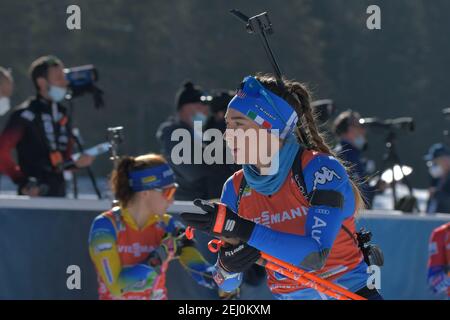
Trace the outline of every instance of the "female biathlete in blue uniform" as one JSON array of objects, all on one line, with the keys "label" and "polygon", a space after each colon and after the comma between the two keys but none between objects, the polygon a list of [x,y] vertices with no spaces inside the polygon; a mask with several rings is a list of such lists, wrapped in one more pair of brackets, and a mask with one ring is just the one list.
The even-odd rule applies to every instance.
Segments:
[{"label": "female biathlete in blue uniform", "polygon": [[[240,244],[223,246],[218,253],[215,278],[222,289],[230,291],[240,286],[243,272],[259,259],[263,252],[339,285],[368,299],[382,299],[377,290],[367,288],[367,266],[355,237],[355,215],[364,205],[359,190],[349,177],[344,166],[333,154],[319,133],[310,104],[310,94],[301,83],[285,80],[281,86],[273,76],[245,77],[235,97],[230,101],[226,116],[227,130],[225,137],[228,144],[234,139],[232,149],[235,158],[243,164],[243,169],[232,175],[224,185],[220,203],[211,203],[201,200],[193,201],[207,214],[181,213],[182,217],[188,225],[216,236],[239,239]],[[248,159],[251,155],[248,146],[256,145],[258,149],[267,147],[268,143],[264,141],[256,133],[256,143],[251,142],[242,147],[242,139],[248,139],[247,132],[268,130],[271,138],[279,139],[281,147],[278,152],[277,170],[273,170],[268,174],[263,174],[261,161],[251,164]],[[326,295],[316,290],[304,287],[272,270],[267,270],[268,286],[276,299],[327,299]],[[245,134],[235,135],[236,129],[242,129]]]}]

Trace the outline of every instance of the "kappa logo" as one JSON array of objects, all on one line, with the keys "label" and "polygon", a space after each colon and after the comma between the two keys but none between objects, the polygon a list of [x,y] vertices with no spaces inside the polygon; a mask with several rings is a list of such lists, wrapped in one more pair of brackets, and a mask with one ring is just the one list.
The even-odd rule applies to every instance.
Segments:
[{"label": "kappa logo", "polygon": [[235,220],[227,220],[227,222],[226,222],[224,230],[229,232],[233,231],[234,228],[236,223]]},{"label": "kappa logo", "polygon": [[321,171],[316,171],[314,175],[315,176],[314,185],[314,189],[316,188],[318,184],[322,185],[328,182],[331,182],[335,176],[338,180],[342,178],[333,170],[328,169],[330,168],[324,166],[319,170]]}]

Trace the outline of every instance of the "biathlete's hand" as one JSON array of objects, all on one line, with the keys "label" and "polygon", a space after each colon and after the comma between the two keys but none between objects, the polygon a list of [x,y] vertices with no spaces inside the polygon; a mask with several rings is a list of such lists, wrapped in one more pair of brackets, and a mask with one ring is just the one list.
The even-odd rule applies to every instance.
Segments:
[{"label": "biathlete's hand", "polygon": [[173,258],[178,257],[181,252],[181,247],[179,247],[177,239],[175,238],[170,234],[166,234],[166,235],[162,240],[160,245],[159,250],[163,259],[164,260],[168,258]]},{"label": "biathlete's hand", "polygon": [[167,260],[171,260],[179,255],[181,250],[178,246],[176,239],[170,235],[166,235],[162,240],[160,246],[150,253],[147,259],[147,263],[152,267],[159,273],[159,267]]},{"label": "biathlete's hand", "polygon": [[224,246],[219,250],[218,261],[219,265],[228,272],[233,273],[238,273],[243,272],[250,268],[261,256],[260,251],[255,248],[250,246],[243,242],[239,243],[241,244]]},{"label": "biathlete's hand", "polygon": [[95,157],[86,154],[82,154],[79,159],[75,162],[75,166],[78,168],[83,168],[87,167],[91,165],[95,159]]},{"label": "biathlete's hand", "polygon": [[196,199],[193,203],[207,213],[201,214],[185,212],[181,213],[181,217],[186,223],[188,225],[197,229],[216,236],[220,236],[228,238],[237,238],[247,243],[255,227],[255,223],[240,217],[235,213],[221,203],[210,203],[204,200]]}]

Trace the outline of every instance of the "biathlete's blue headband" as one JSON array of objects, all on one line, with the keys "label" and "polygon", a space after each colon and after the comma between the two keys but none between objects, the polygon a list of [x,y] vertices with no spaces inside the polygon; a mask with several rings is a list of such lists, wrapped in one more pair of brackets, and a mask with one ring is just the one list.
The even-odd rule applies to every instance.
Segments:
[{"label": "biathlete's blue headband", "polygon": [[298,116],[294,109],[285,100],[268,90],[254,77],[248,75],[244,80],[240,89],[230,102],[228,107],[236,110],[242,113],[264,128],[269,130],[278,129],[280,138],[284,139],[289,133],[293,132],[298,120]]},{"label": "biathlete's blue headband", "polygon": [[158,166],[150,168],[132,171],[128,174],[129,180],[129,184],[133,191],[138,192],[158,188],[162,188],[175,183],[175,179],[174,174],[171,168],[167,164],[163,164]]}]

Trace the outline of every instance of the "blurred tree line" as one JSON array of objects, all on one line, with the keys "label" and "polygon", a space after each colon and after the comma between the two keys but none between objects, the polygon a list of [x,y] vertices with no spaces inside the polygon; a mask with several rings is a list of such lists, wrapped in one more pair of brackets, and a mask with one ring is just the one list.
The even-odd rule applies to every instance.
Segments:
[{"label": "blurred tree line", "polygon": [[[29,65],[36,57],[50,53],[59,56],[68,67],[92,63],[98,68],[100,75],[99,86],[105,91],[106,109],[95,110],[90,96],[75,100],[75,122],[89,146],[105,140],[107,126],[124,125],[126,141],[121,152],[135,154],[160,150],[155,136],[156,128],[174,109],[174,95],[182,82],[188,78],[206,88],[236,88],[243,76],[257,72],[272,72],[257,37],[246,34],[242,24],[227,13],[230,8],[238,8],[248,15],[268,11],[275,30],[271,42],[282,69],[287,77],[308,83],[316,98],[333,98],[340,111],[350,108],[358,111],[364,116],[387,118],[410,116],[417,120],[415,133],[399,133],[399,151],[405,163],[415,166],[416,170],[412,180],[417,186],[425,187],[428,178],[422,157],[431,143],[442,140],[442,130],[447,126],[439,110],[448,106],[450,47],[448,39],[450,28],[450,0],[399,0],[393,1],[339,0],[221,1],[191,0],[187,1],[63,0],[2,0],[0,4],[0,65],[12,68],[17,87],[12,102],[17,105],[34,92],[27,72]],[[366,9],[371,3],[381,7],[382,30],[367,30],[366,25]],[[66,25],[66,7],[75,3],[81,7],[81,30],[67,30]],[[380,162],[384,146],[384,133],[370,133],[369,156]],[[106,174],[111,166],[104,155],[94,166],[97,175]],[[0,123],[2,128],[7,117],[2,117]]]}]

